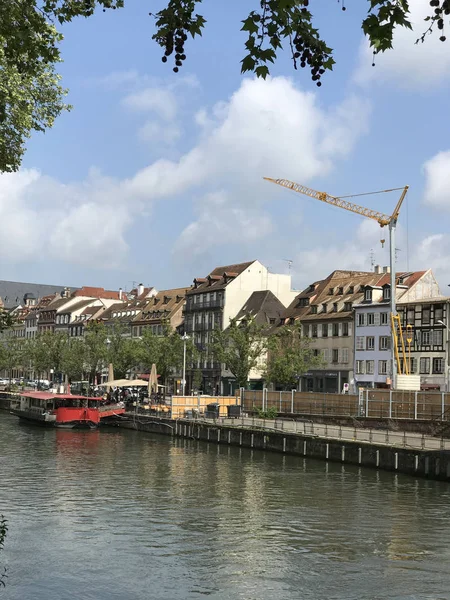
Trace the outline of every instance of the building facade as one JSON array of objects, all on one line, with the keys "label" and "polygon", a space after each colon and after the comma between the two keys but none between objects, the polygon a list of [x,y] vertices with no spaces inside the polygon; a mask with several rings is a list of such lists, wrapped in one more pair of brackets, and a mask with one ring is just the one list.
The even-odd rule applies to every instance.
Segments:
[{"label": "building facade", "polygon": [[[448,300],[440,295],[438,285],[431,271],[426,271],[397,274],[396,296],[397,312],[401,317],[410,374],[421,376],[421,389],[446,389],[446,342],[447,332],[444,324],[448,314],[447,305]],[[355,306],[355,386],[359,388],[364,387],[387,388],[391,387],[392,366],[390,301],[391,293],[389,275],[385,275],[376,285],[366,285],[364,300]],[[410,325],[412,343],[410,347],[406,341],[407,325]]]},{"label": "building facade", "polygon": [[[267,268],[258,261],[249,262],[219,267],[211,272],[207,277],[196,278],[192,287],[186,294],[185,316],[184,327],[186,334],[192,337],[200,353],[201,357],[195,368],[201,372],[202,383],[201,387],[204,393],[213,394],[223,393],[223,384],[222,377],[224,366],[215,360],[210,348],[215,328],[224,329],[229,325],[231,319],[235,318],[252,294],[257,291],[270,290],[285,307],[292,301],[296,294],[291,289],[291,275],[274,274],[269,272]],[[193,369],[190,373],[191,382],[193,377]]]}]

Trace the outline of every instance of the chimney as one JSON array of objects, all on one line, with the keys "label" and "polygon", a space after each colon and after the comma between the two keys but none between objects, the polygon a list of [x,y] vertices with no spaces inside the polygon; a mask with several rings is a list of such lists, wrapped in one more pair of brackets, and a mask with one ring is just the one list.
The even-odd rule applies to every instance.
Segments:
[{"label": "chimney", "polygon": [[123,296],[123,293],[122,288],[119,288],[119,300],[122,300]]},{"label": "chimney", "polygon": [[376,274],[380,274],[382,273],[382,269],[380,265],[375,265],[374,268],[374,273]]},{"label": "chimney", "polygon": [[388,266],[384,266],[383,269],[383,273],[388,274],[390,273],[390,267]]},{"label": "chimney", "polygon": [[141,283],[139,283],[137,291],[137,295],[140,296],[144,293],[144,285]]}]

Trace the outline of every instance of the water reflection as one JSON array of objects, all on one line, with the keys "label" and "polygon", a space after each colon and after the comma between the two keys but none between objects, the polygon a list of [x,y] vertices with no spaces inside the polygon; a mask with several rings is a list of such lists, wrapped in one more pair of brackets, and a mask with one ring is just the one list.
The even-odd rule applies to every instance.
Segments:
[{"label": "water reflection", "polygon": [[4,597],[10,600],[80,598],[136,600],[152,597],[165,600],[194,599],[207,595],[215,599],[273,599],[413,599],[446,598],[450,584],[448,569],[450,541],[450,497],[448,484],[294,457],[202,443],[197,441],[146,435],[123,430],[80,432],[19,427],[14,418],[0,414],[0,450],[2,479],[0,509],[8,515],[11,528],[5,555],[10,563],[10,575]]}]

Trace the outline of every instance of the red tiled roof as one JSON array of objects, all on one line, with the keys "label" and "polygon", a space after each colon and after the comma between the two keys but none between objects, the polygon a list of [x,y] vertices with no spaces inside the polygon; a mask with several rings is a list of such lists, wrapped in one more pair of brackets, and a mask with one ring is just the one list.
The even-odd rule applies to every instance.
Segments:
[{"label": "red tiled roof", "polygon": [[[72,295],[72,297],[77,297],[84,296],[96,298],[119,300],[120,298],[119,296],[120,292],[118,291],[105,290],[104,288],[97,287],[83,286],[82,288],[76,291]],[[122,292],[122,299],[127,300],[126,295]]]}]

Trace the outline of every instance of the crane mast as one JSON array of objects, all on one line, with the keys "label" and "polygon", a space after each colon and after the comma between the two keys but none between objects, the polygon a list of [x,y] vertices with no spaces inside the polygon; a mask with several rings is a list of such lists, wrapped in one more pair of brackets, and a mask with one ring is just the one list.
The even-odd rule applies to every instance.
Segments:
[{"label": "crane mast", "polygon": [[[265,180],[339,208],[342,208],[349,211],[371,219],[377,221],[381,227],[388,226],[389,230],[390,260],[390,310],[393,317],[397,317],[396,304],[396,281],[395,258],[395,235],[397,222],[401,206],[408,190],[409,186],[404,187],[393,213],[390,216],[377,211],[360,206],[345,199],[333,196],[325,192],[321,192],[286,179],[276,179],[264,177]],[[394,346],[395,342],[395,333],[392,325],[391,327],[391,351],[392,373],[392,383],[391,387],[395,389],[396,385],[397,364]],[[391,188],[382,192],[396,191]]]}]

